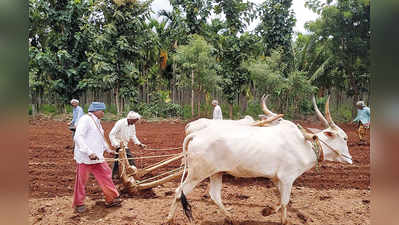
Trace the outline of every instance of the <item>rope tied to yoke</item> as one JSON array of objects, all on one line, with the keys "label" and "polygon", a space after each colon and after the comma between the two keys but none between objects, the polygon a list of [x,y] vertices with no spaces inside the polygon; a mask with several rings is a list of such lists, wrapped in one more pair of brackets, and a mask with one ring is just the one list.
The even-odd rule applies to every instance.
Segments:
[{"label": "rope tied to yoke", "polygon": [[183,169],[183,167],[178,167],[178,168],[168,171],[165,172],[155,176],[148,178],[144,180],[136,181],[136,184],[139,184],[147,182],[151,180],[154,180],[167,174],[172,174],[179,171]]},{"label": "rope tied to yoke", "polygon": [[182,154],[183,153],[180,153],[176,154],[172,154],[162,155],[150,156],[136,157],[132,157],[123,159],[119,158],[114,159],[112,158],[106,158],[103,160],[108,161],[119,161],[127,159],[127,160],[134,159],[142,159],[155,158],[159,158],[171,156],[177,156]]},{"label": "rope tied to yoke", "polygon": [[143,149],[141,150],[148,151],[170,151],[175,150],[182,149],[182,147],[174,147],[176,148],[171,148],[157,149],[151,149],[145,148],[147,149]]}]

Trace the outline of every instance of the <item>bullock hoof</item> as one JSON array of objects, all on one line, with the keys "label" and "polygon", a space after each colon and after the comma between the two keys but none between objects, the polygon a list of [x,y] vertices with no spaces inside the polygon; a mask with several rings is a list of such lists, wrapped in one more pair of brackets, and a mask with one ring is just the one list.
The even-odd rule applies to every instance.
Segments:
[{"label": "bullock hoof", "polygon": [[227,217],[224,219],[224,223],[222,224],[234,225],[234,223],[232,219],[232,218]]},{"label": "bullock hoof", "polygon": [[174,219],[172,218],[167,218],[167,221],[163,224],[168,225],[174,225]]},{"label": "bullock hoof", "polygon": [[282,221],[281,224],[284,225],[288,225],[288,223],[289,225],[288,220],[284,220],[286,221]]},{"label": "bullock hoof", "polygon": [[226,216],[224,220],[224,224],[233,225],[239,225],[239,222],[232,220],[234,219],[230,216]]},{"label": "bullock hoof", "polygon": [[281,205],[280,205],[276,206],[276,208],[274,210],[275,214],[276,213],[281,209]]}]

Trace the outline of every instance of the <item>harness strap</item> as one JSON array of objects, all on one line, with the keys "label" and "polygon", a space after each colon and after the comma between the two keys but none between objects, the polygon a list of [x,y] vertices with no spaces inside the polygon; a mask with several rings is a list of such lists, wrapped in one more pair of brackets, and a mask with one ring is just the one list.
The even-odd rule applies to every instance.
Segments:
[{"label": "harness strap", "polygon": [[337,154],[337,155],[342,156],[346,158],[351,159],[351,158],[344,154],[340,153],[340,152],[329,145],[324,141],[320,139],[319,140],[331,150]]},{"label": "harness strap", "polygon": [[99,133],[100,133],[103,138],[104,142],[107,146],[105,146],[109,149],[111,149],[108,142],[105,137],[103,132],[101,132],[101,130],[97,123],[93,117],[92,114],[88,114],[91,118],[93,122],[97,128]]}]

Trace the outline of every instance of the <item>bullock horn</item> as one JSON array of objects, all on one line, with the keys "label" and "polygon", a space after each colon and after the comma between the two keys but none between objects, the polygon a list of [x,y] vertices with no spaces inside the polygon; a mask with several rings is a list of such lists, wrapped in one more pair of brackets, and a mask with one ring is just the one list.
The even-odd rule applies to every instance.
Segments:
[{"label": "bullock horn", "polygon": [[261,127],[269,124],[274,121],[283,117],[285,115],[283,114],[278,114],[280,115],[276,115],[265,120],[260,121],[253,124],[253,126],[259,126]]},{"label": "bullock horn", "polygon": [[308,132],[299,124],[297,124],[297,126],[306,140],[313,141],[317,140],[318,137],[314,134]]},{"label": "bullock horn", "polygon": [[312,99],[313,103],[313,104],[316,114],[321,122],[323,123],[326,128],[330,127],[329,126],[329,124],[327,120],[326,119],[319,110],[317,106],[315,97],[314,95]]},{"label": "bullock horn", "polygon": [[329,112],[329,107],[330,95],[329,95],[326,102],[325,108],[325,112],[326,118],[328,122],[329,126],[330,127],[334,129],[336,129],[336,125],[333,121],[331,117],[330,110]]},{"label": "bullock horn", "polygon": [[262,107],[262,111],[264,112],[266,116],[276,116],[276,114],[272,112],[267,108],[266,103],[267,99],[269,96],[270,95],[265,96],[264,94],[261,99],[262,103],[261,102]]}]

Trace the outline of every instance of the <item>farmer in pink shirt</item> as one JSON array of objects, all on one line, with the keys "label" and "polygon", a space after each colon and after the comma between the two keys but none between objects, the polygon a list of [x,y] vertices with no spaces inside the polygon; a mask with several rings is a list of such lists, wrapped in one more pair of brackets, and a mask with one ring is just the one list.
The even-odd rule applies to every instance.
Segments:
[{"label": "farmer in pink shirt", "polygon": [[86,211],[86,208],[84,204],[85,196],[85,187],[90,173],[93,174],[104,194],[106,203],[106,207],[120,206],[122,201],[119,197],[119,194],[111,178],[111,169],[105,161],[103,156],[104,150],[115,155],[115,151],[111,151],[104,137],[104,131],[101,125],[100,119],[103,117],[105,109],[105,104],[101,102],[93,102],[88,109],[89,113],[81,117],[77,126],[74,138],[75,142],[74,158],[77,164],[76,176],[73,200],[73,206],[76,212],[80,213]]}]

